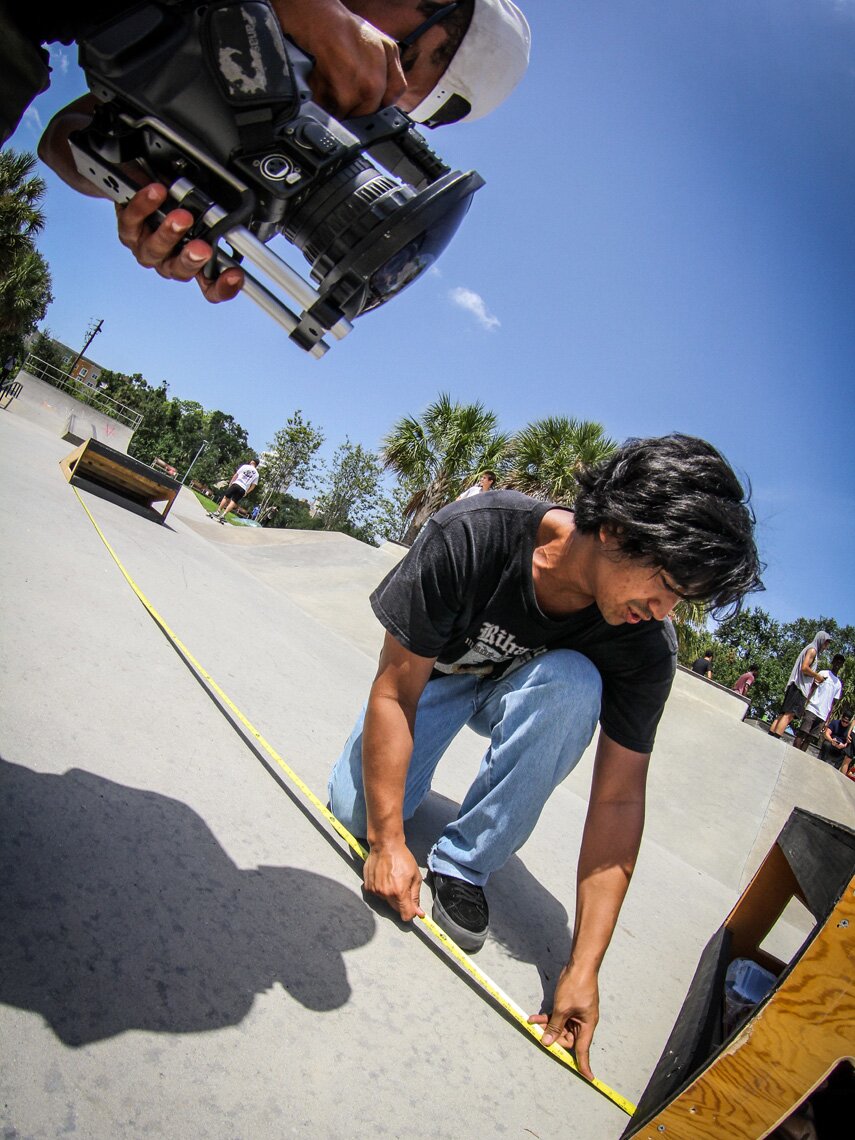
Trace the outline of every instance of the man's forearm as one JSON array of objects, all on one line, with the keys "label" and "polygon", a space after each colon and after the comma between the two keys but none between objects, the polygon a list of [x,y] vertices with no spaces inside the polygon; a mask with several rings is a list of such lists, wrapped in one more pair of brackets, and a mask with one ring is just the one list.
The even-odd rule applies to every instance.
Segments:
[{"label": "man's forearm", "polygon": [[591,805],[585,824],[577,871],[577,895],[573,944],[569,966],[573,970],[597,972],[611,940],[636,862],[644,825],[644,803],[616,801]]},{"label": "man's forearm", "polygon": [[403,839],[403,807],[406,778],[412,752],[415,711],[409,712],[395,698],[372,693],[366,712],[363,733],[363,776],[367,811],[369,844],[376,846],[388,841],[397,841]]}]

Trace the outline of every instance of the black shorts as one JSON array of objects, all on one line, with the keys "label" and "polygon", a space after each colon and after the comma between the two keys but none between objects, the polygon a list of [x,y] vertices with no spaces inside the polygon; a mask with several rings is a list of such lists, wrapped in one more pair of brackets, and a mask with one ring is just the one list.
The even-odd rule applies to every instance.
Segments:
[{"label": "black shorts", "polygon": [[799,717],[803,715],[807,699],[805,694],[793,683],[789,683],[785,692],[781,713]]},{"label": "black shorts", "polygon": [[817,715],[807,710],[804,714],[801,720],[798,731],[802,734],[808,736],[818,734],[824,725],[824,721]]},{"label": "black shorts", "polygon": [[236,503],[238,503],[245,496],[246,492],[244,488],[237,484],[232,483],[228,488],[226,492],[227,498]]}]

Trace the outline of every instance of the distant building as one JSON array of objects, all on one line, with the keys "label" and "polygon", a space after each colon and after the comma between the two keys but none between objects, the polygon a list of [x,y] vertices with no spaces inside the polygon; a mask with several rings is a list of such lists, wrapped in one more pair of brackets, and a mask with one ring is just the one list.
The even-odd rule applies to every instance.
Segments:
[{"label": "distant building", "polygon": [[98,388],[99,382],[103,367],[86,357],[81,357],[75,364],[70,373],[71,378],[79,381],[92,388]]}]

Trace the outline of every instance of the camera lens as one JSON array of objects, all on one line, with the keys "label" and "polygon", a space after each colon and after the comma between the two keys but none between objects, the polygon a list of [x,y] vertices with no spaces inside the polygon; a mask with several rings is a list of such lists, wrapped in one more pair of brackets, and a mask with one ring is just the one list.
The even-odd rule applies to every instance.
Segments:
[{"label": "camera lens", "polygon": [[447,173],[421,191],[397,181],[361,157],[337,173],[290,214],[281,232],[301,250],[311,265],[312,276],[319,284],[319,291],[350,319],[385,303],[427,270],[449,243],[469,208],[473,194],[484,183],[477,173]]}]

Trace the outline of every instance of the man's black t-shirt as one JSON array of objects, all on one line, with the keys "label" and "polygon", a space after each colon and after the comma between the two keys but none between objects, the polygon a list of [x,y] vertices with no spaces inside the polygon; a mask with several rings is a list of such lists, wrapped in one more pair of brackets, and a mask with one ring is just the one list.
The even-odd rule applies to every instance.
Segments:
[{"label": "man's black t-shirt", "polygon": [[375,615],[398,642],[416,655],[435,658],[438,673],[471,672],[498,677],[511,668],[551,648],[571,648],[588,657],[601,674],[603,689],[600,724],[609,737],[626,748],[645,754],[652,749],[655,731],[675,673],[676,639],[670,621],[609,626],[595,605],[556,621],[542,613],[535,598],[532,565],[538,527],[545,513],[557,507],[509,490],[464,499],[441,510],[426,523],[408,554],[370,596]]},{"label": "man's black t-shirt", "polygon": [[700,657],[692,663],[691,669],[698,674],[705,677],[709,675],[712,668],[712,664],[710,660],[704,657]]}]

